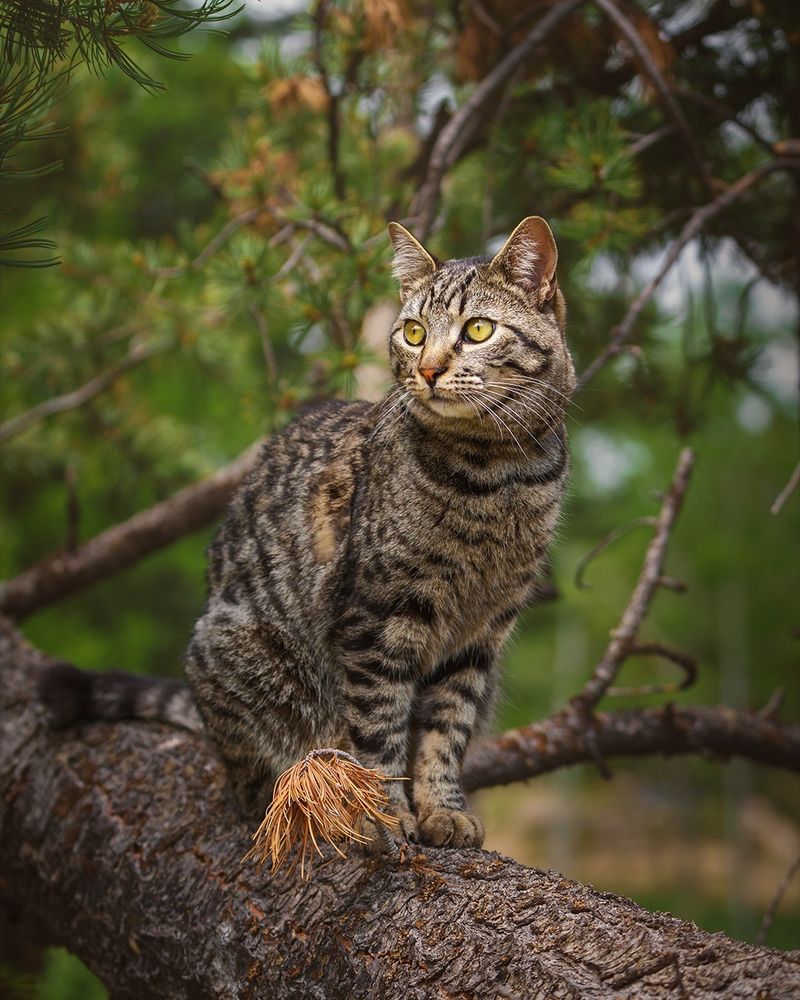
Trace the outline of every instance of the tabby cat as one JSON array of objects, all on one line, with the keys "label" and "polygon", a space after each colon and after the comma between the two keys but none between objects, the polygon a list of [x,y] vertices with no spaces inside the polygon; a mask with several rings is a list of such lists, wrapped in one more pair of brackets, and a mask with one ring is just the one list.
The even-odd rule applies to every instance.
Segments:
[{"label": "tabby cat", "polygon": [[209,552],[209,596],[185,656],[189,685],[58,671],[43,694],[61,724],[82,716],[159,718],[205,730],[215,742],[245,813],[264,813],[276,775],[314,748],[337,745],[349,748],[362,763],[413,781],[388,784],[403,835],[433,845],[480,846],[484,829],[466,803],[460,771],[468,745],[489,713],[498,679],[498,658],[521,610],[531,602],[555,527],[569,468],[563,416],[574,387],[574,370],[564,336],[565,306],[556,281],[557,250],[549,226],[540,217],[524,218],[496,256],[440,262],[396,222],[389,226],[403,305],[388,338],[394,387],[382,403],[330,402],[300,414],[283,432],[265,443],[257,467],[236,495]]}]

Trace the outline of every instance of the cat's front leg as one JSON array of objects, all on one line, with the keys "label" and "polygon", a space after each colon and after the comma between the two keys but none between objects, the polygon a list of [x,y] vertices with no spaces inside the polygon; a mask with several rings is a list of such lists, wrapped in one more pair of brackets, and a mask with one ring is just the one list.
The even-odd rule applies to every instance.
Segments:
[{"label": "cat's front leg", "polygon": [[[378,769],[391,778],[401,779],[407,777],[411,710],[415,689],[414,675],[409,668],[380,652],[379,628],[370,626],[357,615],[347,618],[338,643],[338,658],[344,669],[344,709],[351,752],[364,766]],[[416,820],[409,803],[406,780],[390,780],[385,784],[389,800],[388,811],[398,819],[400,824],[398,832],[401,839],[412,840],[416,838]]]},{"label": "cat's front leg", "polygon": [[417,734],[413,795],[420,840],[433,846],[478,847],[483,844],[484,830],[480,819],[469,810],[462,784],[462,769],[465,753],[475,730],[487,711],[493,689],[496,657],[494,651],[473,646],[441,665],[418,696],[416,716]]}]

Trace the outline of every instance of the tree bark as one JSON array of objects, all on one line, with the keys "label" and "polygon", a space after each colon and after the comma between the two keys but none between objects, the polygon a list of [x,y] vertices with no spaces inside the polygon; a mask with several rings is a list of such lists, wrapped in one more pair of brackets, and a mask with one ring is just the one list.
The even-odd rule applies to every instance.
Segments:
[{"label": "tree bark", "polygon": [[203,737],[157,725],[98,723],[55,734],[48,731],[34,697],[38,671],[49,661],[4,623],[0,631],[0,901],[18,935],[43,944],[63,944],[78,955],[108,986],[113,998],[357,998],[414,1000],[418,998],[649,997],[785,998],[800,992],[800,955],[740,943],[664,914],[652,914],[627,900],[479,850],[412,850],[402,858],[333,860],[317,865],[310,881],[240,865],[251,832],[235,819],[222,768]]}]

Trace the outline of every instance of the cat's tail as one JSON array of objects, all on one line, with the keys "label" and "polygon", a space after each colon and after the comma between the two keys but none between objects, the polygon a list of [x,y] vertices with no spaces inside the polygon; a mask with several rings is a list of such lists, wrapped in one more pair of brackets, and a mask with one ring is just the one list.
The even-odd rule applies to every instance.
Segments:
[{"label": "cat's tail", "polygon": [[136,719],[165,722],[196,732],[203,731],[203,723],[188,684],[181,680],[141,676],[115,671],[99,673],[83,671],[68,662],[57,662],[43,670],[38,686],[39,698],[45,708],[52,728],[59,729],[84,721]]}]

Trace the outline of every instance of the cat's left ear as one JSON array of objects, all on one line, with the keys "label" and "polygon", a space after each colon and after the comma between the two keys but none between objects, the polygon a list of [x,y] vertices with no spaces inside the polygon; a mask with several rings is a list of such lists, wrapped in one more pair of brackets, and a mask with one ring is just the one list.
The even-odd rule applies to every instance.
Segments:
[{"label": "cat's left ear", "polygon": [[401,286],[402,295],[406,295],[417,282],[432,275],[439,265],[439,261],[429,253],[410,232],[397,222],[390,222],[387,227],[394,251],[393,272]]},{"label": "cat's left ear", "polygon": [[540,307],[553,298],[557,288],[556,273],[558,253],[552,232],[546,221],[537,215],[523,219],[511,234],[501,249],[491,261],[490,270],[502,273],[506,278],[532,295],[536,305]]}]

